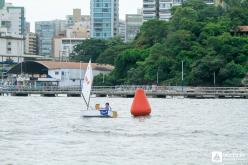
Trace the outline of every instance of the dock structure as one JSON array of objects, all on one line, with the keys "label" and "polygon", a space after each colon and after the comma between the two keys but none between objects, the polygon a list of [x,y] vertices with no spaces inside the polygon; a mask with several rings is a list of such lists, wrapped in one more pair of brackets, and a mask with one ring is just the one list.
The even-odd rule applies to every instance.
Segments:
[{"label": "dock structure", "polygon": [[[169,86],[128,86],[124,85],[122,86],[94,86],[92,90],[92,94],[96,95],[98,97],[134,97],[135,90],[138,88],[143,88],[145,91],[148,97],[161,98],[173,97],[194,98],[241,98],[248,99],[248,87],[191,87]],[[18,86],[2,86],[0,89],[0,96],[23,96],[38,95],[50,97],[55,97],[61,95],[66,95],[69,97],[81,97],[81,89],[79,86],[67,87],[60,87],[52,86],[40,87]]]}]

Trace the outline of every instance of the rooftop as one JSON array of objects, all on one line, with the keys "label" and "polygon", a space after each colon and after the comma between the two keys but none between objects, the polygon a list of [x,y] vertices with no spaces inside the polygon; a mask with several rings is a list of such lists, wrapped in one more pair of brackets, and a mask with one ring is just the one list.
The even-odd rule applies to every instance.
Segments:
[{"label": "rooftop", "polygon": [[248,26],[239,26],[238,29],[238,31],[243,32],[248,32]]},{"label": "rooftop", "polygon": [[[13,74],[20,74],[21,71],[23,71],[23,73],[32,74],[48,74],[49,69],[50,70],[65,69],[79,69],[81,68],[86,71],[88,63],[81,63],[81,64],[78,62],[64,62],[46,61],[26,61],[21,63],[20,63],[10,69],[8,73]],[[92,69],[98,71],[111,71],[115,68],[114,67],[110,65],[102,64],[92,63]]]},{"label": "rooftop", "polygon": [[[80,63],[78,62],[63,62],[47,61],[34,61],[45,66],[50,70],[57,69],[80,69]],[[111,71],[115,68],[114,67],[110,65],[102,64],[92,63],[92,69],[94,70],[107,71]],[[88,63],[81,63],[81,67],[86,70],[87,68]]]}]

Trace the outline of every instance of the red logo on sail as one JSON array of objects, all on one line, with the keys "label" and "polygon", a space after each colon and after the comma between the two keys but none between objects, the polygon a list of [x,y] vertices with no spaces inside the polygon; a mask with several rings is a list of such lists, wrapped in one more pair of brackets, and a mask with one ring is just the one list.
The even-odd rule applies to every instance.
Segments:
[{"label": "red logo on sail", "polygon": [[87,76],[85,76],[85,80],[88,86],[90,83],[90,81]]}]

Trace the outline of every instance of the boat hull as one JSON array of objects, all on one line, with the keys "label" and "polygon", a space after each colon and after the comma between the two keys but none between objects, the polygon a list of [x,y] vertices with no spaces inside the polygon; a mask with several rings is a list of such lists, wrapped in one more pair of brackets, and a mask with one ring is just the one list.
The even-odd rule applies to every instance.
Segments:
[{"label": "boat hull", "polygon": [[82,117],[89,118],[117,118],[117,112],[115,111],[107,111],[103,110],[105,111],[99,110],[88,110],[86,111],[82,111]]}]

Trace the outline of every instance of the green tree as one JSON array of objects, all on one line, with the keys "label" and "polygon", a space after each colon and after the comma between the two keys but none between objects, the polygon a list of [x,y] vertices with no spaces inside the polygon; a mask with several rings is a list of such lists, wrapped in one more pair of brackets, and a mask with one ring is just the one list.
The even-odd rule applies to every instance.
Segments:
[{"label": "green tree", "polygon": [[[222,66],[226,63],[225,62],[221,57],[207,56],[205,56],[205,57],[199,60],[195,61],[192,65],[192,71],[190,76],[191,82],[192,85],[196,85],[213,86],[214,74],[215,73],[217,77],[221,67]],[[217,84],[219,84],[220,83],[218,79],[216,80]]]},{"label": "green tree", "polygon": [[207,86],[212,86],[214,79],[214,72],[216,77],[216,85],[221,86],[239,86],[243,84],[247,81],[244,77],[248,72],[248,38],[245,36],[236,36],[235,31],[242,25],[248,25],[248,0],[225,0],[226,5],[220,6],[208,5],[202,0],[187,0],[183,5],[172,8],[172,17],[169,21],[151,20],[144,23],[134,41],[128,44],[123,43],[120,38],[114,38],[102,41],[91,39],[77,46],[71,57],[73,59],[86,61],[90,58],[99,63],[106,63],[114,65],[115,69],[111,74],[106,75],[104,83],[102,74],[96,77],[98,85],[121,84],[155,84],[157,81],[157,72],[159,76],[159,84],[172,85],[176,85],[181,84],[181,63],[184,62],[184,85]]},{"label": "green tree", "polygon": [[162,43],[166,37],[168,32],[168,23],[164,21],[154,20],[149,20],[151,21],[144,22],[140,30],[141,30],[136,39],[134,42],[137,47],[145,47],[143,48],[151,47],[153,44],[158,43]]},{"label": "green tree", "polygon": [[127,76],[127,72],[132,68],[136,68],[137,66],[137,62],[140,61],[144,61],[149,54],[149,50],[137,49],[130,49],[123,51],[117,58],[115,64],[115,69],[114,71],[115,75],[115,79],[120,82],[125,82]]},{"label": "green tree", "polygon": [[123,44],[119,44],[121,45],[116,45],[109,47],[101,53],[99,57],[97,58],[96,62],[98,63],[109,64],[114,65],[116,59],[121,52],[129,48],[131,48],[131,46],[129,45]]},{"label": "green tree", "polygon": [[88,40],[84,40],[81,44],[76,45],[73,52],[70,56],[70,59],[74,61],[79,61],[88,62],[91,58],[92,62],[95,62],[96,60],[102,52],[106,49],[107,49],[107,42],[106,40],[94,39],[86,39]]},{"label": "green tree", "polygon": [[165,42],[166,46],[171,50],[171,55],[176,55],[182,50],[189,50],[191,48],[192,44],[192,42],[191,42],[193,38],[192,33],[189,31],[183,30],[179,30],[175,32],[171,32],[170,35],[169,33]]},{"label": "green tree", "polygon": [[229,63],[224,67],[220,69],[220,72],[218,77],[222,80],[220,81],[224,83],[221,85],[228,86],[240,86],[242,85],[242,81],[245,76],[247,72],[241,65],[237,64],[233,61],[232,61]]},{"label": "green tree", "polygon": [[187,30],[191,30],[193,26],[195,26],[198,17],[197,14],[197,10],[196,12],[193,8],[187,7],[183,7],[181,6],[174,9],[173,15],[171,19],[171,24],[170,29],[173,30],[180,30],[182,29]]}]

